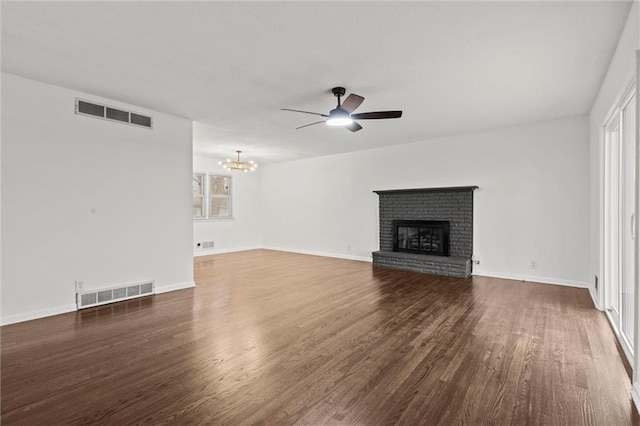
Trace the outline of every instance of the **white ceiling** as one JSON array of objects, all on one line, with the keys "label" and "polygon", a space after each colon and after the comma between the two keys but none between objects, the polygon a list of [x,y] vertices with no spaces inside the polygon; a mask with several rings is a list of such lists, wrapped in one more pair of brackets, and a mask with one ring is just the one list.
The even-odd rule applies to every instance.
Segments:
[{"label": "white ceiling", "polygon": [[[630,10],[631,2],[475,2],[134,2],[2,3],[2,69],[8,72],[194,120],[194,151],[222,158],[230,157],[237,148],[261,164],[418,141],[430,138],[589,113]],[[339,85],[367,98],[357,112],[403,109],[402,119],[360,122],[364,129],[356,133],[322,124],[295,131],[295,127],[315,121],[315,116],[279,111],[285,107],[326,113],[336,105],[329,88]]]}]

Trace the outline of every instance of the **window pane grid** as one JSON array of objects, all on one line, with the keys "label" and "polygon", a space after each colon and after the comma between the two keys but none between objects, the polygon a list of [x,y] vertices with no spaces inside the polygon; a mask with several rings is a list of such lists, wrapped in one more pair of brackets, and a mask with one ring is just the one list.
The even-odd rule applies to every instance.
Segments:
[{"label": "window pane grid", "polygon": [[231,176],[210,174],[206,173],[193,173],[193,219],[215,219],[232,218]]}]

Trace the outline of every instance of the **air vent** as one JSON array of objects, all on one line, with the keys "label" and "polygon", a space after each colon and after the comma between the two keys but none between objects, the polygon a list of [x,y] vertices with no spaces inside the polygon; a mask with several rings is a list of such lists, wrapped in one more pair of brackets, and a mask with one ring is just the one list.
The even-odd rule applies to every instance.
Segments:
[{"label": "air vent", "polygon": [[129,112],[116,109],[107,107],[106,110],[106,118],[129,123]]},{"label": "air vent", "polygon": [[131,121],[130,119],[131,124],[134,124],[146,127],[151,127],[151,117],[146,116],[137,114],[135,113],[131,113]]},{"label": "air vent", "polygon": [[145,282],[95,290],[78,292],[76,296],[77,309],[82,309],[135,298],[154,294],[154,281]]},{"label": "air vent", "polygon": [[77,101],[77,113],[79,113],[96,116],[100,117],[104,117],[105,113],[105,107],[101,105],[94,104],[83,101]]},{"label": "air vent", "polygon": [[76,99],[76,104],[75,111],[77,115],[83,115],[105,119],[111,121],[115,121],[119,122],[147,128],[152,128],[152,117],[100,104],[94,103],[79,99]]}]

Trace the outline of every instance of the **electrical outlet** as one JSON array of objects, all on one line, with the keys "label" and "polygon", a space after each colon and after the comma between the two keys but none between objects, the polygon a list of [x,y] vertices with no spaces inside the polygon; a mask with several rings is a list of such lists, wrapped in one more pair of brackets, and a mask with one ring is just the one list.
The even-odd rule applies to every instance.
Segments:
[{"label": "electrical outlet", "polygon": [[531,265],[530,268],[533,269],[537,269],[537,263],[534,259],[534,261],[531,261]]},{"label": "electrical outlet", "polygon": [[80,280],[76,280],[78,281],[75,281],[76,292],[80,292],[84,290],[84,281]]}]

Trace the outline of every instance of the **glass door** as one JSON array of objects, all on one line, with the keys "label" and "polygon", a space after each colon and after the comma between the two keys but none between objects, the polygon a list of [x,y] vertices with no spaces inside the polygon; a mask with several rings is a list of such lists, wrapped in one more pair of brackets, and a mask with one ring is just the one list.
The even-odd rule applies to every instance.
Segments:
[{"label": "glass door", "polygon": [[619,187],[620,179],[620,132],[618,114],[608,125],[606,129],[605,146],[605,185],[604,192],[605,198],[604,221],[605,253],[604,276],[605,306],[606,312],[615,329],[618,330],[620,325],[620,283],[621,279],[620,238],[620,222],[619,199],[620,191]]},{"label": "glass door", "polygon": [[603,212],[604,224],[603,229],[604,269],[603,284],[606,313],[628,358],[632,360],[634,347],[635,247],[635,196],[636,192],[635,165],[636,142],[635,138],[636,112],[634,91],[629,91],[619,104],[605,127],[604,166],[604,208]]},{"label": "glass door", "polygon": [[634,332],[635,258],[635,190],[636,186],[635,175],[635,152],[636,148],[635,127],[636,115],[635,96],[630,96],[622,106],[621,117],[621,130],[622,176],[621,182],[622,202],[621,210],[622,222],[622,274],[620,307],[621,311],[621,333],[632,353],[634,346]]}]

